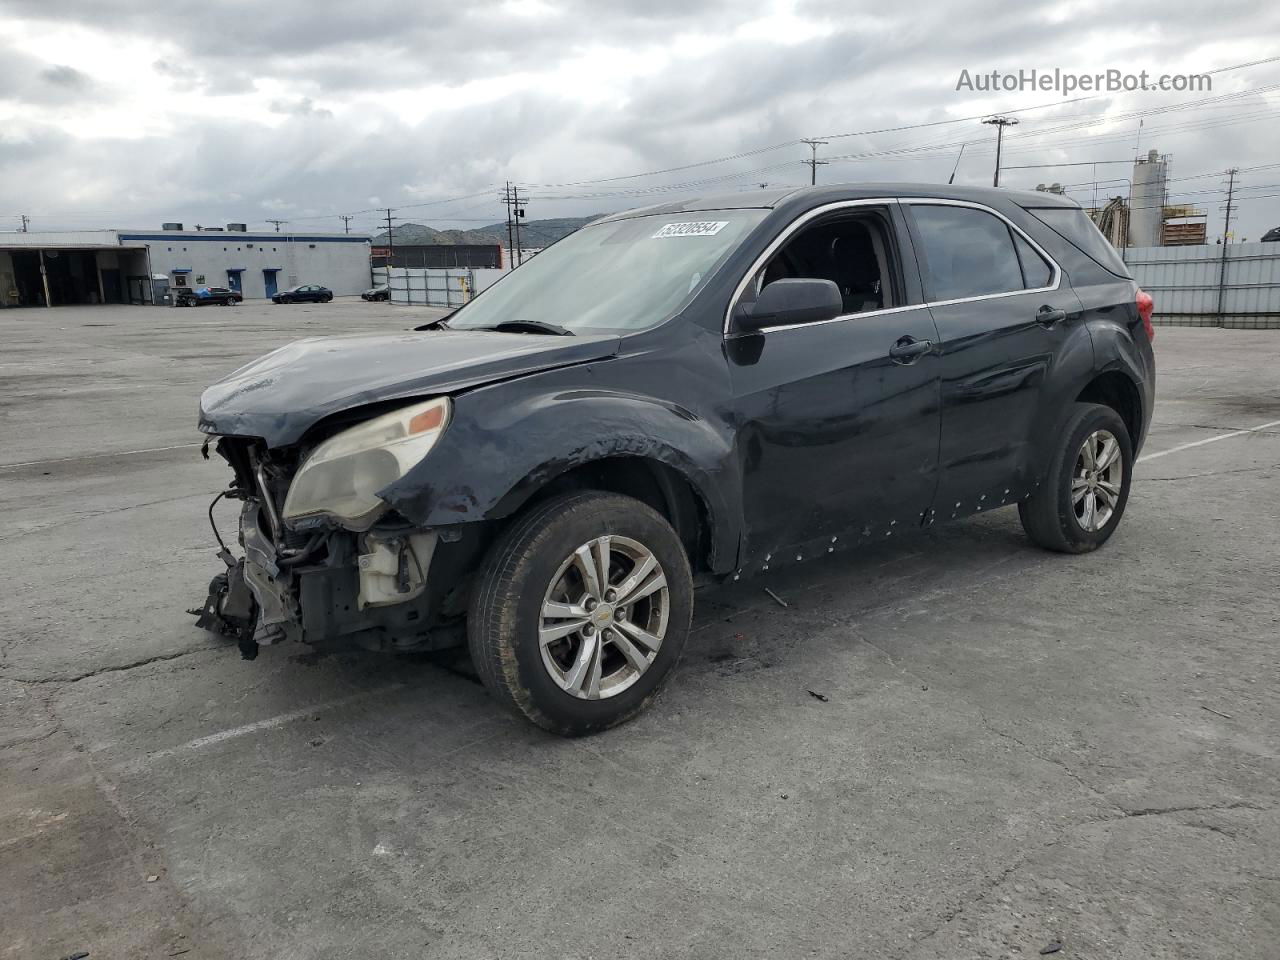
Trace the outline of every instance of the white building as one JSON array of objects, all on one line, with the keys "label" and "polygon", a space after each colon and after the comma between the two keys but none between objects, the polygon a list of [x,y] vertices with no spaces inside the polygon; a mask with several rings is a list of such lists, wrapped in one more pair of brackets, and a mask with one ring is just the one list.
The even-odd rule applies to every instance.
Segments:
[{"label": "white building", "polygon": [[119,230],[0,234],[0,307],[97,303],[167,303],[166,292],[181,287],[224,286],[241,291],[246,299],[263,298],[297,283],[322,284],[339,296],[359,293],[370,285],[369,237],[342,233],[248,232],[239,224],[223,229]]}]

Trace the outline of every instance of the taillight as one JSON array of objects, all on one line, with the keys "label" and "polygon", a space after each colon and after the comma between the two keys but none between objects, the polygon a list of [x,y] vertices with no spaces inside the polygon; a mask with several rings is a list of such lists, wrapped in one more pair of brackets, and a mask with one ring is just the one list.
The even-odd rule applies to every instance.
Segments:
[{"label": "taillight", "polygon": [[1139,288],[1136,294],[1136,305],[1149,340],[1153,341],[1155,337],[1155,332],[1152,322],[1152,317],[1154,309],[1154,301],[1151,295]]}]

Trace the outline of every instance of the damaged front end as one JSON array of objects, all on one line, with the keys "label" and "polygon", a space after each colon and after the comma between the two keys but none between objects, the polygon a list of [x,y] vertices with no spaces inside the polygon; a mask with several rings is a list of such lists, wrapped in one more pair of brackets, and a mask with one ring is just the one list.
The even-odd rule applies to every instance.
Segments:
[{"label": "damaged front end", "polygon": [[[297,447],[271,451],[260,439],[225,436],[216,438],[216,450],[234,470],[234,481],[208,508],[226,570],[213,578],[206,601],[195,613],[199,627],[235,638],[245,659],[255,659],[260,646],[293,640],[317,647],[340,641],[380,650],[422,650],[457,643],[457,630],[448,630],[450,618],[460,621],[462,612],[449,590],[428,591],[428,576],[442,538],[438,532],[413,528],[383,506],[367,509],[366,488],[385,479],[380,474],[364,477],[371,464],[351,463],[352,451],[332,450],[341,433],[301,455]],[[237,559],[214,524],[214,505],[223,498],[241,501],[237,539],[243,554]],[[345,516],[321,508],[322,502],[336,503]],[[316,469],[335,462],[328,475]]]}]

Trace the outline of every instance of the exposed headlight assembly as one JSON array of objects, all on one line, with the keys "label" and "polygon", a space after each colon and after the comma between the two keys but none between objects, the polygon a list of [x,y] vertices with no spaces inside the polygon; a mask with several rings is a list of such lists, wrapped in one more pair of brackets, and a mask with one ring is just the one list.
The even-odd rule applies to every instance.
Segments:
[{"label": "exposed headlight assembly", "polygon": [[330,516],[349,529],[367,530],[387,506],[375,493],[403,476],[431,450],[449,422],[451,405],[448,397],[409,406],[375,418],[339,433],[317,446],[302,464],[291,485],[284,506],[284,518],[291,521],[313,516]]}]

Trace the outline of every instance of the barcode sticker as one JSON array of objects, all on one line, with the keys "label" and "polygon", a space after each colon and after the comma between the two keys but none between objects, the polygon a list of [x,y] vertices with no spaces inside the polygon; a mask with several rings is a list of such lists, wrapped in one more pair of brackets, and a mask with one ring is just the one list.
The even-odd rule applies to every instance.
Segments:
[{"label": "barcode sticker", "polygon": [[728,225],[728,221],[691,221],[665,224],[651,236],[655,238],[700,236],[712,236]]}]

